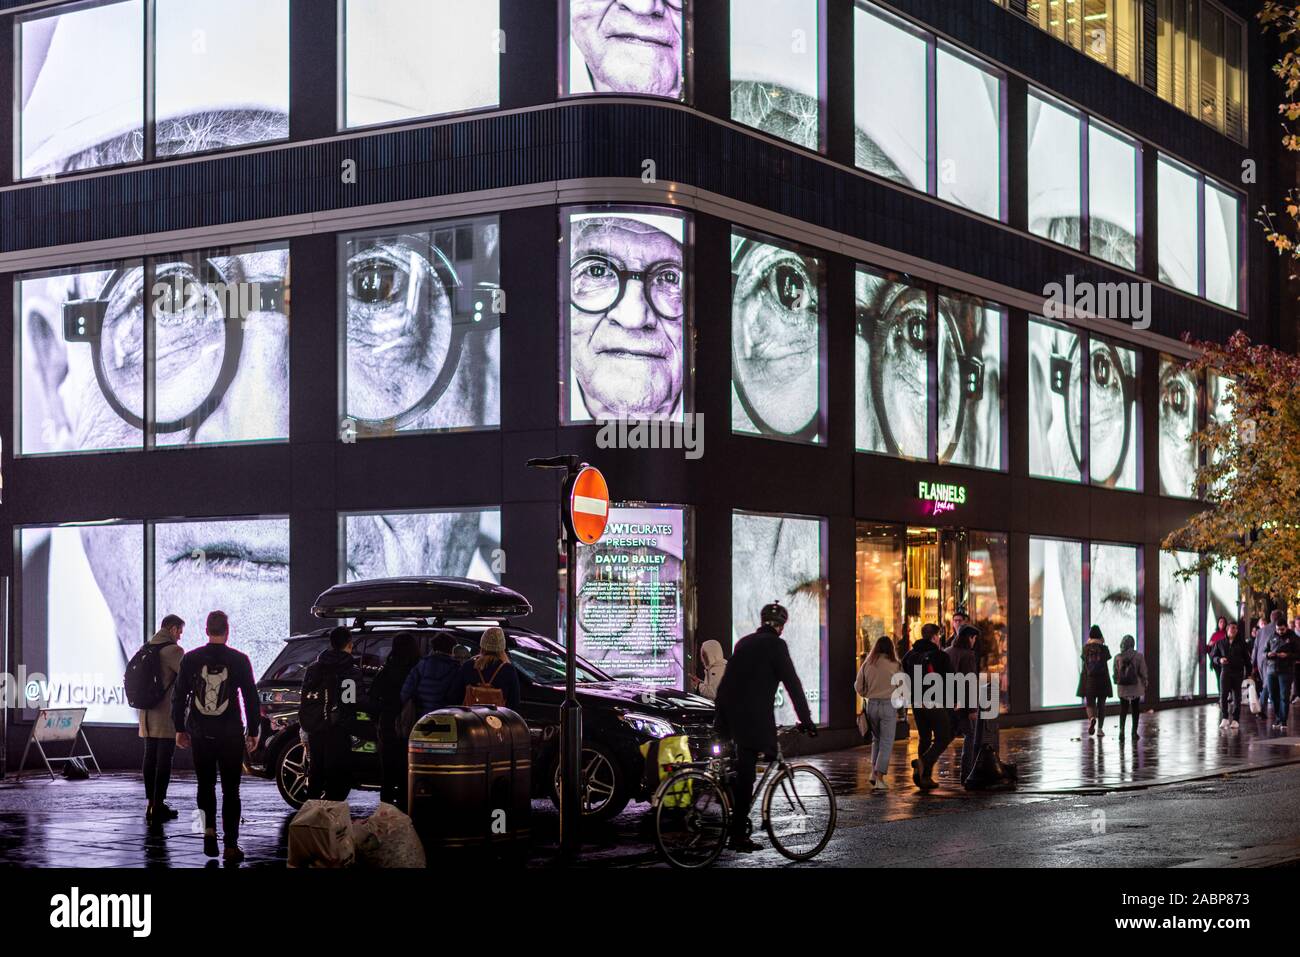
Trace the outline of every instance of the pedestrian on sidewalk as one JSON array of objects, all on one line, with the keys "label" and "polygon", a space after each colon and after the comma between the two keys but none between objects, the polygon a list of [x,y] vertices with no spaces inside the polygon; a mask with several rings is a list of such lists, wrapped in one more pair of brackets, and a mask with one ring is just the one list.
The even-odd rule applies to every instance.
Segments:
[{"label": "pedestrian on sidewalk", "polygon": [[1120,700],[1119,736],[1122,742],[1125,734],[1126,717],[1131,713],[1133,722],[1131,739],[1135,741],[1139,738],[1139,718],[1141,699],[1145,696],[1148,682],[1148,671],[1144,656],[1136,650],[1136,641],[1132,635],[1124,635],[1121,640],[1120,653],[1115,657],[1112,668],[1117,694]]},{"label": "pedestrian on sidewalk", "polygon": [[1252,675],[1260,692],[1260,715],[1267,716],[1271,698],[1267,677],[1269,671],[1267,653],[1269,643],[1283,617],[1282,610],[1274,609],[1270,614],[1268,622],[1261,626],[1252,653]]},{"label": "pedestrian on sidewalk", "polygon": [[[203,821],[203,852],[210,857],[218,856],[216,821],[217,806],[216,787],[219,775],[222,792],[222,814],[223,860],[237,864],[244,856],[237,843],[241,810],[240,789],[244,753],[255,749],[260,724],[259,701],[251,663],[247,656],[228,647],[230,623],[225,611],[213,611],[206,617],[207,644],[183,656],[172,699],[172,719],[178,730],[175,742],[180,749],[192,748],[198,789],[197,802]],[[243,720],[238,702],[243,695]]]},{"label": "pedestrian on sidewalk", "polygon": [[910,698],[918,732],[918,758],[911,762],[913,783],[920,789],[928,791],[938,786],[933,777],[933,768],[952,740],[949,710],[950,704],[946,698],[946,676],[951,670],[950,659],[938,645],[940,627],[932,622],[922,626],[921,638],[913,645],[902,661],[902,669],[910,686]]},{"label": "pedestrian on sidewalk", "polygon": [[1202,650],[1209,666],[1216,676],[1220,676],[1220,664],[1212,652],[1214,648],[1227,634],[1228,622],[1225,616],[1218,616],[1215,630],[1205,644]]},{"label": "pedestrian on sidewalk", "polygon": [[1084,700],[1089,720],[1088,735],[1104,736],[1104,722],[1106,701],[1114,692],[1107,663],[1111,658],[1111,653],[1106,644],[1100,627],[1094,624],[1091,628],[1081,655],[1082,665],[1078,693]]},{"label": "pedestrian on sidewalk", "polygon": [[715,701],[718,688],[724,675],[727,663],[720,642],[711,638],[700,645],[700,657],[704,672],[704,678],[690,677],[697,694]]},{"label": "pedestrian on sidewalk", "polygon": [[951,719],[954,737],[960,736],[963,741],[960,764],[960,780],[964,782],[973,763],[975,754],[975,724],[978,720],[978,657],[975,649],[979,638],[979,630],[965,623],[946,649],[953,673],[958,679],[954,686],[959,698],[952,702],[953,708]]},{"label": "pedestrian on sidewalk", "polygon": [[897,710],[893,702],[896,687],[894,679],[901,669],[896,658],[892,639],[886,635],[878,638],[859,671],[854,684],[855,691],[863,700],[863,707],[872,736],[872,760],[870,782],[872,789],[883,790],[887,786],[885,780],[892,752],[897,721]]},{"label": "pedestrian on sidewalk", "polygon": [[142,771],[147,803],[145,815],[147,823],[158,824],[177,818],[179,813],[165,803],[171,775],[176,741],[176,728],[171,717],[172,693],[184,653],[179,646],[185,623],[178,615],[170,614],[162,619],[159,630],[147,643],[155,648],[158,659],[157,664],[163,695],[153,707],[139,712],[139,737],[145,740]]},{"label": "pedestrian on sidewalk", "polygon": [[1273,729],[1283,733],[1287,727],[1295,664],[1300,655],[1300,643],[1284,619],[1278,624],[1277,629],[1267,643],[1265,653],[1266,676],[1270,698],[1273,702],[1274,718]]},{"label": "pedestrian on sidewalk", "polygon": [[1242,685],[1249,667],[1249,654],[1236,622],[1231,622],[1227,626],[1225,635],[1213,647],[1211,654],[1219,668],[1220,678],[1220,730],[1238,730],[1242,699]]},{"label": "pedestrian on sidewalk", "polygon": [[308,793],[310,797],[330,801],[346,801],[353,784],[352,737],[361,734],[356,713],[362,706],[361,699],[363,677],[358,663],[352,652],[352,634],[349,628],[340,625],[330,632],[329,645],[304,672],[302,683],[302,702],[299,709],[300,725],[307,738],[308,770]]},{"label": "pedestrian on sidewalk", "polygon": [[377,743],[381,769],[381,799],[405,811],[408,773],[408,740],[398,726],[402,706],[401,690],[407,676],[419,659],[419,645],[415,634],[411,632],[399,632],[393,639],[391,651],[370,689],[370,704],[375,716]]}]

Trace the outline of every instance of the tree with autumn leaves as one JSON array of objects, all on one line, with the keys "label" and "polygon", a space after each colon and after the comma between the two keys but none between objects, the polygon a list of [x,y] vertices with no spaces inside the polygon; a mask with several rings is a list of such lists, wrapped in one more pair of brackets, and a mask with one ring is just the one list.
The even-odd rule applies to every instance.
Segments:
[{"label": "tree with autumn leaves", "polygon": [[[1239,567],[1242,586],[1284,603],[1300,594],[1300,457],[1295,454],[1300,448],[1300,357],[1252,342],[1239,331],[1226,343],[1193,342],[1200,356],[1188,364],[1191,371],[1217,375],[1227,383],[1226,396],[1194,439],[1203,455],[1197,477],[1207,507],[1164,540],[1163,548],[1197,552],[1199,561],[1179,571],[1183,578],[1220,567]],[[1279,108],[1284,134],[1281,141],[1286,150],[1300,153],[1300,136],[1289,125],[1300,119],[1300,2],[1266,0],[1257,16],[1265,31],[1275,31],[1285,51],[1272,69],[1283,83],[1284,99]],[[1300,251],[1294,237],[1300,230],[1300,195],[1294,187],[1286,193],[1284,207],[1288,226],[1281,226],[1272,212],[1265,208],[1258,218],[1268,242],[1288,261],[1291,280],[1297,279]]]}]

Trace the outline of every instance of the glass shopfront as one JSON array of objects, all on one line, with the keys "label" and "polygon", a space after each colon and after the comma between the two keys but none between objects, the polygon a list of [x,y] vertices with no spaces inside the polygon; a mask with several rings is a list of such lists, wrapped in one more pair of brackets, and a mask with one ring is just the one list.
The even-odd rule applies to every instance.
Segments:
[{"label": "glass shopfront", "polygon": [[859,665],[881,636],[889,636],[901,652],[920,638],[923,625],[932,622],[941,625],[945,642],[953,636],[953,617],[959,614],[982,632],[981,670],[998,676],[1001,710],[1008,711],[1007,663],[1008,535],[967,529],[908,526],[862,522],[857,525],[856,573],[856,651]]}]

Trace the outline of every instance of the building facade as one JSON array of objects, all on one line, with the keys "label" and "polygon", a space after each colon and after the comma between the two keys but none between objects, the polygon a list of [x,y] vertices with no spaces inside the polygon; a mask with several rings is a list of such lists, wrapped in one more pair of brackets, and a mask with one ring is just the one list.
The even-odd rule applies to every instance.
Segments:
[{"label": "building facade", "polygon": [[12,122],[0,125],[14,162],[0,174],[0,309],[15,320],[0,365],[15,402],[2,434],[8,672],[47,675],[52,706],[89,704],[92,742],[128,755],[133,719],[119,688],[124,661],[167,612],[184,616],[192,645],[210,608],[230,612],[234,643],[267,667],[285,635],[314,627],[312,600],[337,580],[423,573],[498,579],[531,599],[530,625],[552,635],[561,612],[555,478],[526,468],[527,458],[575,451],[604,470],[618,504],[606,542],[579,561],[581,648],[613,674],[681,687],[698,671],[700,643],[745,635],[767,600],[789,605],[791,652],[830,743],[850,739],[858,658],[880,634],[909,635],[962,609],[995,642],[1003,711],[1020,722],[1076,715],[1079,644],[1096,623],[1113,649],[1133,634],[1149,660],[1153,706],[1177,705],[1215,692],[1201,647],[1219,615],[1242,614],[1232,569],[1184,583],[1159,541],[1196,510],[1194,430],[1226,407],[1231,383],[1186,373],[1191,339],[1223,341],[1233,333],[1292,348],[1283,274],[1252,217],[1289,182],[1275,143],[1272,55],[1245,2],[1118,0],[144,0],[0,3]]}]

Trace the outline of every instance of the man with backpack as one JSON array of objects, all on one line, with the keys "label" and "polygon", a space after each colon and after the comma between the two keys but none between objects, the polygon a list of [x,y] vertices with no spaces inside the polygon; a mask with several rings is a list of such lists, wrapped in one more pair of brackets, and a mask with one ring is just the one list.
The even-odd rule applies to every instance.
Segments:
[{"label": "man with backpack", "polygon": [[[224,843],[223,860],[237,864],[244,856],[237,843],[241,806],[239,792],[245,750],[254,750],[259,726],[259,702],[252,666],[247,656],[228,647],[229,621],[225,611],[212,611],[206,619],[207,644],[183,656],[172,699],[172,720],[177,728],[176,743],[181,749],[192,747],[198,789],[197,804],[204,818],[203,852],[210,857],[218,856],[216,821],[216,784],[219,775],[222,791],[222,832]],[[238,696],[243,695],[243,722]]]},{"label": "man with backpack", "polygon": [[351,762],[352,738],[357,729],[358,702],[362,691],[362,673],[352,653],[352,632],[341,625],[330,632],[329,645],[305,671],[302,684],[302,696],[299,712],[300,726],[307,735],[307,749],[309,761],[308,792],[311,797],[334,801],[346,800],[352,787],[353,771]]},{"label": "man with backpack", "polygon": [[145,741],[142,771],[147,803],[145,817],[147,824],[160,824],[178,817],[178,812],[165,804],[172,768],[176,739],[176,729],[171,716],[171,695],[184,654],[179,645],[185,623],[179,616],[169,614],[163,618],[158,632],[137,651],[127,666],[124,682],[128,703],[139,710],[139,737]]},{"label": "man with backpack", "polygon": [[940,627],[932,622],[922,626],[921,638],[912,646],[903,659],[901,671],[910,683],[910,696],[918,733],[918,759],[911,761],[914,783],[920,790],[930,790],[938,786],[933,777],[933,768],[953,739],[946,692],[947,676],[951,670],[951,658],[940,648],[936,639],[940,634]]}]

